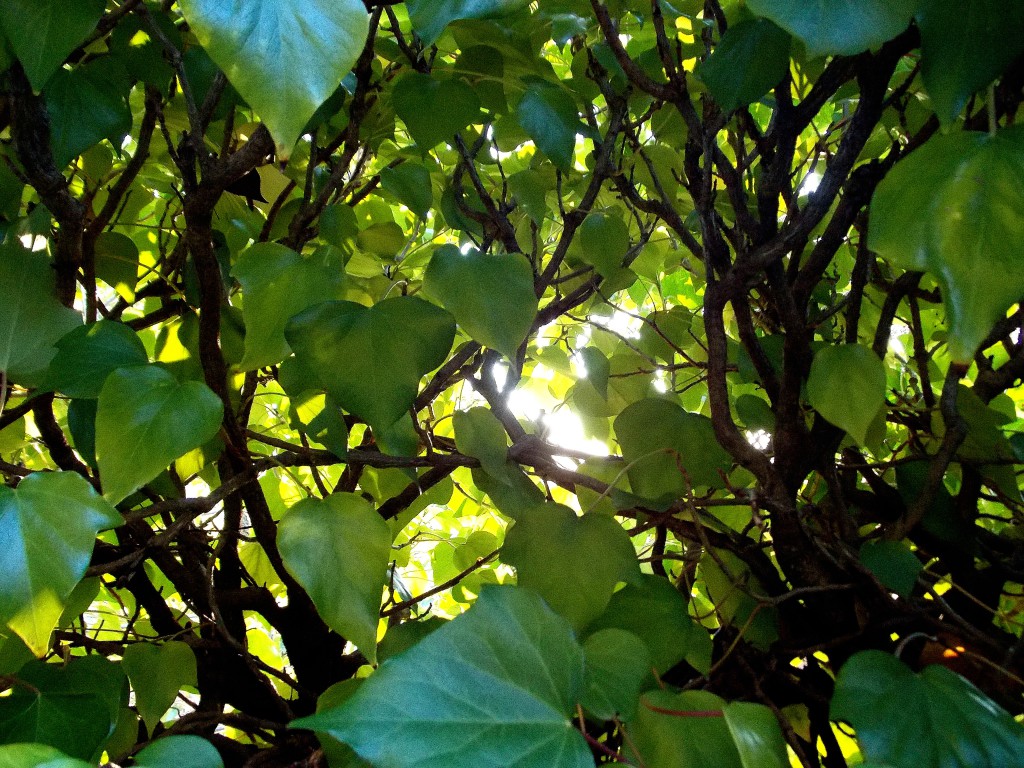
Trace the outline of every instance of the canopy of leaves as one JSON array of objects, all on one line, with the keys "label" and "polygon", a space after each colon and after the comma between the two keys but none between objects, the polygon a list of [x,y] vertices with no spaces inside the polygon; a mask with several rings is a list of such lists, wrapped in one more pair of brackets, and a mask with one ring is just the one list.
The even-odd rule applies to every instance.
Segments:
[{"label": "canopy of leaves", "polygon": [[1021,4],[982,0],[661,0],[0,0],[0,768],[136,765],[142,768],[596,766],[1024,768],[1024,565],[1024,270],[1024,14]]}]

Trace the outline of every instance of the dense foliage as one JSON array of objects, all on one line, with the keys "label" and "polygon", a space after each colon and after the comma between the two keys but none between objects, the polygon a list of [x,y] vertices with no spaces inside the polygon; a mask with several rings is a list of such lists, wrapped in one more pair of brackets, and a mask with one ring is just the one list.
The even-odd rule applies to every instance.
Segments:
[{"label": "dense foliage", "polygon": [[0,474],[0,766],[325,766],[574,768],[616,762],[647,768],[1023,766],[1024,505],[1017,473],[1024,460],[1024,308],[1024,129],[1014,126],[1024,97],[1024,4],[997,0],[537,0],[0,0]]}]

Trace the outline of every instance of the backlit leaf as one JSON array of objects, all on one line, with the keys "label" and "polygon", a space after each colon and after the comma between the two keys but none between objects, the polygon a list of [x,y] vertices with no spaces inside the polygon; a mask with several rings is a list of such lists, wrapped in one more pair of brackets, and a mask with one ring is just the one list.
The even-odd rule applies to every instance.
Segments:
[{"label": "backlit leaf", "polygon": [[871,349],[860,345],[849,344],[822,348],[814,357],[807,383],[808,401],[824,418],[847,432],[860,444],[865,444],[869,427],[885,403],[886,375],[883,363]]}]

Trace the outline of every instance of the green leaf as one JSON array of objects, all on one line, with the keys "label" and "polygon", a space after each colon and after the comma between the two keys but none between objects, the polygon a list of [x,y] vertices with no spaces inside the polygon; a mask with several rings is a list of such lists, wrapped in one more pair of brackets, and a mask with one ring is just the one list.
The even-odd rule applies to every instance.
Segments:
[{"label": "green leaf", "polygon": [[402,119],[420,150],[426,152],[443,141],[452,141],[455,134],[480,118],[480,100],[472,87],[460,80],[439,80],[424,74],[412,72],[406,75],[395,84],[392,97],[396,113]]},{"label": "green leaf", "polygon": [[786,742],[776,716],[769,707],[761,704],[737,701],[726,704],[723,709],[725,720],[740,757],[743,768],[788,768],[791,764],[788,756]]},{"label": "green leaf", "polygon": [[444,245],[435,251],[425,273],[424,289],[427,294],[441,302],[454,316],[458,324],[474,339],[486,346],[494,348],[510,359],[515,359],[519,348],[531,330],[538,309],[538,299],[535,293],[532,267],[522,254],[490,255],[471,249],[465,253],[452,245]]},{"label": "green leaf", "polygon": [[137,281],[140,254],[137,246],[131,239],[120,232],[102,232],[96,239],[94,250],[96,277],[102,280],[129,299],[133,296]]},{"label": "green leaf", "polygon": [[758,100],[785,77],[789,69],[790,35],[766,18],[755,18],[730,26],[701,69],[701,74],[713,97],[723,111],[730,112]]},{"label": "green leaf", "polygon": [[880,540],[867,542],[861,547],[860,554],[861,563],[876,576],[883,585],[902,597],[909,597],[916,583],[917,577],[923,567],[918,559],[904,543],[893,541]]},{"label": "green leaf", "polygon": [[425,44],[429,45],[436,41],[447,25],[453,21],[464,19],[478,19],[497,18],[514,12],[529,5],[529,0],[407,0],[409,16],[418,34]]},{"label": "green leaf", "polygon": [[385,168],[380,172],[381,186],[385,191],[393,195],[414,213],[421,218],[425,218],[431,209],[433,202],[433,196],[430,173],[424,166],[414,163],[406,162],[394,168]]},{"label": "green leaf", "polygon": [[97,762],[102,745],[113,732],[121,709],[128,699],[128,684],[121,667],[100,655],[71,658],[66,664],[50,664],[39,661],[31,662],[20,670],[17,677],[20,682],[14,686],[10,695],[0,698],[0,743],[32,742],[49,745],[72,757]]},{"label": "green leaf", "polygon": [[687,492],[691,486],[721,487],[723,481],[720,473],[727,472],[731,464],[731,458],[718,443],[710,420],[706,417],[689,413],[673,402],[656,399],[644,399],[627,406],[614,421],[614,428],[625,460],[630,467],[628,474],[633,492],[648,499],[656,500],[675,497]]},{"label": "green leaf", "polygon": [[717,768],[745,768],[722,712],[724,701],[714,694],[704,691],[688,691],[676,694],[666,691],[651,691],[643,694],[635,718],[626,725],[628,735],[626,755],[641,760],[641,764],[661,768],[695,768],[699,766],[713,766]]},{"label": "green leaf", "polygon": [[49,649],[49,636],[62,612],[64,604],[88,568],[97,532],[118,526],[122,521],[120,515],[102,499],[82,477],[74,473],[54,472],[28,475],[16,488],[0,487],[0,540],[5,543],[0,549],[0,573],[5,574],[0,584],[0,620],[18,634],[36,655],[42,655]]},{"label": "green leaf", "polygon": [[704,581],[708,598],[712,601],[721,620],[743,631],[744,639],[759,648],[766,649],[779,638],[778,609],[757,600],[766,593],[759,580],[750,573],[749,569],[739,557],[725,550],[715,550],[705,554],[700,561],[698,573],[700,578]]},{"label": "green leaf", "polygon": [[161,366],[152,365],[119,369],[108,376],[99,394],[96,422],[96,456],[104,489],[104,497],[116,504],[167,468],[171,462],[213,438],[219,430],[223,414],[222,402],[206,385],[195,381],[180,383]]},{"label": "green leaf", "polygon": [[1024,748],[1024,730],[1011,716],[966,680],[942,666],[930,666],[918,675],[897,659],[880,651],[869,650],[858,653],[849,659],[840,671],[831,705],[831,718],[851,722],[866,760],[890,764],[896,768],[993,768],[1019,765]]},{"label": "green leaf", "polygon": [[120,148],[122,138],[131,130],[132,114],[126,99],[127,93],[121,91],[116,81],[107,78],[106,73],[94,72],[87,67],[79,67],[73,70],[61,70],[53,75],[48,82],[43,94],[51,117],[50,130],[54,161],[58,169],[62,169],[78,156],[106,137],[115,147]]},{"label": "green leaf", "polygon": [[917,4],[915,0],[816,0],[748,0],[748,6],[755,14],[768,18],[804,42],[810,56],[831,55],[852,55],[880,45],[902,33],[908,26]]},{"label": "green leaf", "polygon": [[87,37],[102,17],[105,6],[104,0],[0,0],[0,24],[24,69],[34,90],[38,93],[66,59]]},{"label": "green leaf", "polygon": [[814,355],[806,387],[808,401],[825,419],[847,432],[862,446],[866,442],[868,430],[885,403],[886,375],[884,364],[872,350],[861,344],[825,346]]},{"label": "green leaf", "polygon": [[152,742],[134,756],[135,764],[139,768],[180,768],[184,766],[191,768],[224,768],[223,761],[218,751],[210,742],[195,735],[169,735]]},{"label": "green leaf", "polygon": [[0,768],[94,768],[91,763],[69,757],[55,748],[40,744],[26,744],[9,744],[0,746]]},{"label": "green leaf", "polygon": [[977,0],[971,4],[969,13],[965,13],[963,4],[955,0],[923,0],[916,16],[921,35],[921,74],[934,110],[944,125],[949,125],[959,116],[971,96],[998,77],[1024,49],[1024,5],[993,0]]},{"label": "green leaf", "polygon": [[368,502],[355,494],[335,493],[325,499],[304,499],[292,507],[281,522],[278,532],[278,545],[286,567],[307,592],[327,625],[352,642],[373,663],[376,657],[376,640],[379,611],[391,553],[392,534],[386,523]]},{"label": "green leaf", "polygon": [[243,316],[246,328],[244,357],[238,368],[242,370],[252,370],[281,362],[291,351],[285,338],[285,326],[291,318],[310,307],[323,302],[342,298],[344,294],[345,270],[341,252],[331,247],[324,247],[305,257],[286,247],[275,243],[257,243],[242,253],[231,272],[242,286],[244,293]]},{"label": "green leaf", "polygon": [[456,411],[452,418],[457,450],[480,460],[482,469],[495,478],[504,482],[511,482],[505,478],[508,459],[508,446],[506,433],[500,422],[490,409],[483,407],[477,407],[464,411]]},{"label": "green leaf", "polygon": [[581,516],[562,504],[547,503],[520,510],[513,527],[507,532],[502,552],[502,561],[516,568],[519,585],[537,590],[552,608],[567,618],[578,631],[605,611],[617,583],[634,581],[640,574],[636,553],[625,530],[610,516],[593,514]]},{"label": "green leaf", "polygon": [[596,632],[609,627],[625,630],[641,638],[649,648],[654,668],[661,676],[683,659],[705,675],[711,667],[712,643],[708,632],[689,617],[686,598],[665,578],[651,574],[644,574],[636,580],[614,593],[604,613],[589,626],[590,631]]},{"label": "green leaf", "polygon": [[51,263],[44,253],[28,251],[17,242],[10,239],[0,247],[0,370],[5,370],[9,378],[18,381],[38,373],[46,367],[56,352],[54,343],[74,327],[81,324],[81,316],[76,312],[60,304],[55,297],[54,273]]},{"label": "green leaf", "polygon": [[148,362],[146,350],[139,336],[128,325],[108,320],[102,320],[96,323],[77,327],[60,339],[56,345],[57,353],[50,365],[46,380],[47,386],[72,398],[94,399],[98,397],[103,384],[109,374],[120,367],[144,365]]},{"label": "green leaf", "polygon": [[969,362],[995,322],[1024,295],[1024,275],[1019,267],[1019,243],[1024,242],[1024,219],[1018,214],[1024,206],[1024,190],[1019,183],[1024,170],[1024,126],[1014,126],[996,134],[959,132],[933,138],[896,165],[876,189],[871,206],[870,248],[904,269],[929,270],[941,285],[950,334],[949,350],[954,361]]},{"label": "green leaf", "polygon": [[592,715],[602,720],[610,720],[618,715],[624,721],[631,719],[636,710],[642,686],[653,677],[650,653],[646,645],[638,636],[626,631],[612,628],[598,631],[588,637],[583,646],[586,672],[586,687],[581,703]]},{"label": "green leaf", "polygon": [[[347,301],[328,302],[315,306],[292,319],[286,327],[285,335],[298,360],[317,376],[326,390],[342,407],[366,420],[374,427],[385,429],[396,422],[414,403],[420,377],[441,365],[451,348],[455,334],[455,322],[449,313],[421,299],[409,295],[384,300],[369,308]],[[373,360],[374,364],[366,369],[351,363],[360,360]]]},{"label": "green leaf", "polygon": [[163,716],[175,701],[182,687],[197,685],[196,658],[191,648],[183,642],[171,641],[158,645],[147,643],[134,643],[126,647],[122,660],[122,665],[130,681],[135,694],[136,707],[151,735]]},{"label": "green leaf", "polygon": [[277,145],[279,158],[287,158],[304,127],[320,105],[332,94],[355,63],[365,44],[369,27],[367,11],[361,0],[181,0],[182,12],[200,43],[238,92],[264,120]]},{"label": "green leaf", "polygon": [[577,134],[585,132],[586,128],[579,121],[577,105],[573,98],[565,89],[542,82],[531,83],[517,107],[516,115],[519,123],[540,150],[565,172],[571,169]]},{"label": "green leaf", "polygon": [[594,267],[601,276],[608,278],[620,270],[630,245],[629,231],[625,222],[620,216],[599,213],[588,216],[580,227],[579,234],[583,260]]},{"label": "green leaf", "polygon": [[373,764],[404,768],[437,764],[441,755],[446,768],[477,768],[482,765],[514,765],[518,768],[592,768],[593,760],[584,738],[572,726],[573,709],[583,690],[583,655],[568,623],[552,611],[535,593],[516,587],[488,587],[468,612],[454,619],[405,652],[382,665],[344,705],[295,722],[291,725],[330,733]]}]

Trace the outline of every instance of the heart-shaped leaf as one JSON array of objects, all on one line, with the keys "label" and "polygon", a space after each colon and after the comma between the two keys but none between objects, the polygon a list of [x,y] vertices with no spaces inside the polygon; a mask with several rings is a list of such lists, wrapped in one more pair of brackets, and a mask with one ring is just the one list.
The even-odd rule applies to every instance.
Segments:
[{"label": "heart-shaped leaf", "polygon": [[134,757],[134,764],[140,768],[178,768],[186,765],[190,768],[224,768],[223,760],[217,750],[210,742],[195,735],[170,735],[158,739],[150,743]]},{"label": "heart-shaped leaf", "polygon": [[100,530],[116,527],[123,522],[119,514],[80,476],[74,473],[54,472],[28,475],[16,488],[0,487],[0,565],[0,620],[20,636],[34,653],[41,656],[49,649],[49,636],[62,612],[65,602],[84,575],[91,557],[96,536]]},{"label": "heart-shaped leaf", "polygon": [[24,69],[34,90],[40,91],[52,74],[58,70],[70,53],[83,42],[102,17],[105,6],[104,0],[0,0],[0,24]]},{"label": "heart-shaped leaf", "polygon": [[76,328],[59,340],[56,345],[57,354],[51,363],[47,376],[46,385],[72,398],[96,399],[107,376],[117,368],[144,365],[148,362],[146,350],[139,336],[128,325],[108,320],[101,321]]},{"label": "heart-shaped leaf", "polygon": [[430,173],[424,166],[408,162],[393,168],[388,167],[382,170],[380,174],[382,188],[387,192],[393,195],[418,216],[424,217],[428,214],[433,202],[433,194]]},{"label": "heart-shaped leaf", "polygon": [[865,759],[891,765],[895,768],[944,768],[948,766],[990,767],[1019,765],[1024,751],[1024,729],[1014,718],[962,677],[941,666],[930,666],[918,675],[896,658],[880,651],[861,651],[849,659],[840,671],[831,705],[831,718],[846,720],[854,726]]},{"label": "heart-shaped leaf", "polygon": [[495,18],[512,13],[529,5],[529,0],[407,0],[409,16],[420,37],[428,45],[433,43],[450,22],[462,19],[476,19]]},{"label": "heart-shaped leaf", "polygon": [[54,274],[51,263],[44,253],[27,251],[15,238],[9,238],[0,248],[0,370],[6,371],[9,379],[17,381],[40,373],[56,353],[55,342],[76,326],[81,324],[81,316],[76,312],[60,304],[55,297]]},{"label": "heart-shaped leaf", "polygon": [[1024,5],[996,0],[975,0],[966,14],[960,0],[924,0],[917,14],[917,20],[921,35],[921,74],[934,110],[945,126],[955,121],[973,94],[993,81],[1024,49]]},{"label": "heart-shaped leaf", "polygon": [[464,253],[454,246],[446,244],[435,251],[425,273],[424,288],[427,294],[441,302],[455,317],[457,322],[470,336],[484,345],[495,349],[511,359],[515,358],[519,347],[530,332],[537,312],[538,300],[534,292],[533,271],[528,261],[520,254],[488,255],[472,249]]},{"label": "heart-shaped leaf", "polygon": [[341,252],[331,247],[324,247],[306,257],[287,247],[273,243],[257,243],[240,255],[231,273],[244,289],[245,354],[239,366],[241,370],[250,370],[281,362],[290,352],[284,333],[288,320],[311,306],[343,297],[345,279],[344,264]]},{"label": "heart-shaped leaf", "polygon": [[571,95],[561,88],[544,82],[532,83],[518,104],[516,115],[520,124],[539,149],[564,171],[571,169],[577,134],[586,132],[586,128],[579,120],[577,106]]},{"label": "heart-shaped leaf", "polygon": [[55,748],[40,744],[9,744],[0,746],[0,768],[93,768],[92,764],[66,755]]},{"label": "heart-shaped leaf", "polygon": [[949,351],[954,361],[969,362],[993,326],[1024,294],[1024,272],[1020,268],[1019,244],[1024,242],[1024,188],[1019,181],[1024,175],[1024,126],[1013,126],[995,134],[960,132],[933,138],[896,165],[877,188],[871,204],[870,248],[905,269],[930,271],[941,285],[950,334]]},{"label": "heart-shaped leaf", "polygon": [[598,719],[609,720],[617,716],[627,722],[635,712],[641,690],[645,683],[653,679],[650,652],[646,644],[634,634],[620,629],[611,628],[601,630],[588,637],[583,647],[585,656],[586,678],[586,688],[581,704]]},{"label": "heart-shaped leaf", "polygon": [[[376,428],[383,430],[395,423],[414,403],[420,377],[441,365],[450,350],[455,337],[455,322],[448,312],[415,296],[402,296],[383,300],[370,308],[348,301],[327,302],[311,308],[292,319],[286,327],[285,335],[298,360],[314,374],[328,393],[345,409],[363,418]],[[374,365],[366,369],[353,363],[360,360],[374,360]]]},{"label": "heart-shaped leaf", "polygon": [[135,694],[136,707],[151,735],[163,716],[174,702],[181,688],[187,685],[195,686],[197,682],[196,658],[191,648],[185,642],[171,641],[158,645],[147,643],[134,643],[127,646],[122,658],[122,666],[128,676]]},{"label": "heart-shaped leaf", "polygon": [[746,20],[729,27],[702,67],[701,73],[715,100],[724,111],[729,112],[758,100],[783,78],[789,69],[790,36],[768,19],[759,18]]},{"label": "heart-shaped leaf", "polygon": [[376,658],[376,639],[380,605],[391,553],[392,534],[387,524],[367,501],[353,494],[337,493],[323,499],[304,499],[293,506],[281,522],[278,532],[278,544],[287,569],[306,590],[326,624],[352,642],[373,663]]},{"label": "heart-shaped leaf", "polygon": [[748,0],[748,6],[756,14],[768,18],[804,42],[810,55],[852,55],[877,46],[897,36],[908,27],[917,5],[916,0],[820,0]]},{"label": "heart-shaped leaf", "polygon": [[263,119],[275,140],[280,158],[287,157],[306,124],[321,104],[336,90],[363,50],[369,27],[366,7],[361,0],[181,0],[182,12],[203,47],[239,93]]},{"label": "heart-shaped leaf", "polygon": [[108,376],[99,394],[96,422],[96,456],[104,488],[104,496],[112,503],[117,503],[168,467],[171,462],[217,435],[223,415],[222,401],[203,383],[192,381],[180,383],[161,366],[151,365],[119,369]]},{"label": "heart-shaped leaf", "polygon": [[451,141],[455,134],[479,118],[481,102],[472,87],[460,80],[438,80],[422,73],[409,73],[395,84],[393,95],[395,111],[405,124],[418,147],[425,152],[443,141]]},{"label": "heart-shaped leaf", "polygon": [[885,403],[886,375],[884,364],[871,349],[856,343],[823,347],[814,357],[807,383],[807,396],[810,403],[826,420],[848,432],[861,446],[865,443],[870,426]]},{"label": "heart-shaped leaf", "polygon": [[487,587],[470,611],[437,629],[406,652],[385,662],[343,705],[294,722],[292,726],[327,732],[373,764],[402,768],[443,764],[448,768],[478,768],[482,765],[514,765],[520,768],[593,768],[593,758],[583,737],[572,726],[573,709],[583,690],[583,655],[569,625],[531,591],[513,587]]},{"label": "heart-shaped leaf", "polygon": [[579,516],[572,510],[560,504],[546,503],[520,511],[512,528],[508,531],[502,551],[503,561],[517,568],[518,584],[538,591],[553,608],[568,619],[576,629],[581,629],[605,611],[617,583],[638,580],[640,573],[636,553],[625,530],[611,517],[599,514]]}]

